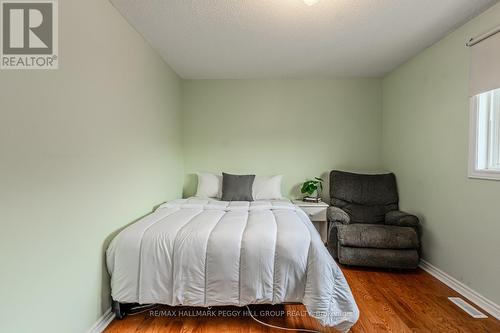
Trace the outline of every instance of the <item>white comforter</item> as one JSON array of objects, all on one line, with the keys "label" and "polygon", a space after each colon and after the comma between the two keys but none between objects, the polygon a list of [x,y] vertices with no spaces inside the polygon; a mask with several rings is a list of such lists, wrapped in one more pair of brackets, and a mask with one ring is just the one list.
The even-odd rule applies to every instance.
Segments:
[{"label": "white comforter", "polygon": [[328,252],[315,228],[302,210],[288,201],[228,202],[191,198],[172,201],[162,205],[156,211],[124,229],[112,241],[107,251],[107,264],[111,277],[112,299],[124,303],[156,303],[172,305],[205,306],[230,305],[240,306],[259,303],[275,304],[289,302],[299,302],[305,305],[310,315],[317,318],[323,326],[333,326],[342,331],[347,331],[357,320],[359,312],[348,285],[341,271]]}]

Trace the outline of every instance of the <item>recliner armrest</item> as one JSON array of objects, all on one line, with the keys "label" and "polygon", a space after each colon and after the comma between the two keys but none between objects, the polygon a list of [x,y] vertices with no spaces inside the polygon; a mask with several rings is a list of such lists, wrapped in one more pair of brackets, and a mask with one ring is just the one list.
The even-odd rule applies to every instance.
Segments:
[{"label": "recliner armrest", "polygon": [[399,226],[404,227],[413,227],[418,229],[420,225],[419,219],[415,215],[409,214],[405,212],[399,211],[391,211],[385,214],[385,223],[389,225]]},{"label": "recliner armrest", "polygon": [[345,211],[340,208],[334,206],[330,206],[327,210],[327,220],[330,222],[339,222],[343,224],[349,224],[350,220],[349,216]]}]

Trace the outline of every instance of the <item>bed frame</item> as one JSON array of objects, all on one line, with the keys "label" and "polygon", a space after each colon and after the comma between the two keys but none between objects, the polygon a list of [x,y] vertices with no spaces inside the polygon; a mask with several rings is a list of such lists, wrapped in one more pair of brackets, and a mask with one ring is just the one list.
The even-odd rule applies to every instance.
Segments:
[{"label": "bed frame", "polygon": [[116,318],[120,320],[124,318],[125,316],[129,314],[133,314],[148,310],[148,309],[156,307],[156,304],[151,304],[143,305],[136,303],[121,303],[113,300],[112,307],[112,311],[115,315]]},{"label": "bed frame", "polygon": [[[148,310],[150,308],[155,308],[158,304],[152,304],[142,305],[138,303],[121,303],[113,300],[112,305],[112,311],[115,315],[116,318],[120,320],[129,314],[133,314],[144,311]],[[303,304],[298,302],[287,302],[279,304],[283,305],[292,305]],[[261,305],[263,304],[258,304]]]}]

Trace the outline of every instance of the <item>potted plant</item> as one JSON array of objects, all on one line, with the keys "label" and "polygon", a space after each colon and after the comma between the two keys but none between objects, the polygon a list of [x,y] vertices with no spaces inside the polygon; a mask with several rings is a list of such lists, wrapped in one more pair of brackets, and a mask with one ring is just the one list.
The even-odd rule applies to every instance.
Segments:
[{"label": "potted plant", "polygon": [[306,195],[303,199],[303,201],[318,202],[322,201],[321,200],[320,196],[323,188],[323,179],[319,178],[320,177],[316,177],[312,180],[309,180],[303,183],[301,190],[301,193]]}]

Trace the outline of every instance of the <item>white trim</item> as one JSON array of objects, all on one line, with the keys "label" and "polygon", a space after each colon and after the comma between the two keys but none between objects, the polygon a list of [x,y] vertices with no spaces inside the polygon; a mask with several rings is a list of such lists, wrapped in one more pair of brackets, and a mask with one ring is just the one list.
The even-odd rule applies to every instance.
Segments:
[{"label": "white trim", "polygon": [[419,267],[451,288],[479,307],[486,312],[487,312],[500,321],[500,306],[472,289],[454,278],[443,271],[434,266],[421,258],[420,262]]},{"label": "white trim", "polygon": [[470,170],[469,174],[469,178],[477,179],[496,180],[500,180],[500,171],[486,170]]},{"label": "white trim", "polygon": [[477,166],[478,155],[477,148],[477,129],[478,115],[477,113],[478,105],[477,97],[475,96],[470,97],[469,116],[469,144],[468,151],[469,149],[468,163],[468,177],[474,179],[500,180],[500,171],[492,169],[478,169]]},{"label": "white trim", "polygon": [[87,333],[102,333],[112,321],[115,317],[115,315],[112,311],[111,306],[96,322],[88,331]]},{"label": "white trim", "polygon": [[477,174],[479,170],[478,171],[476,167],[477,153],[477,100],[474,96],[470,98],[469,113],[469,148],[468,171],[468,178],[476,177],[480,178],[480,175]]}]

